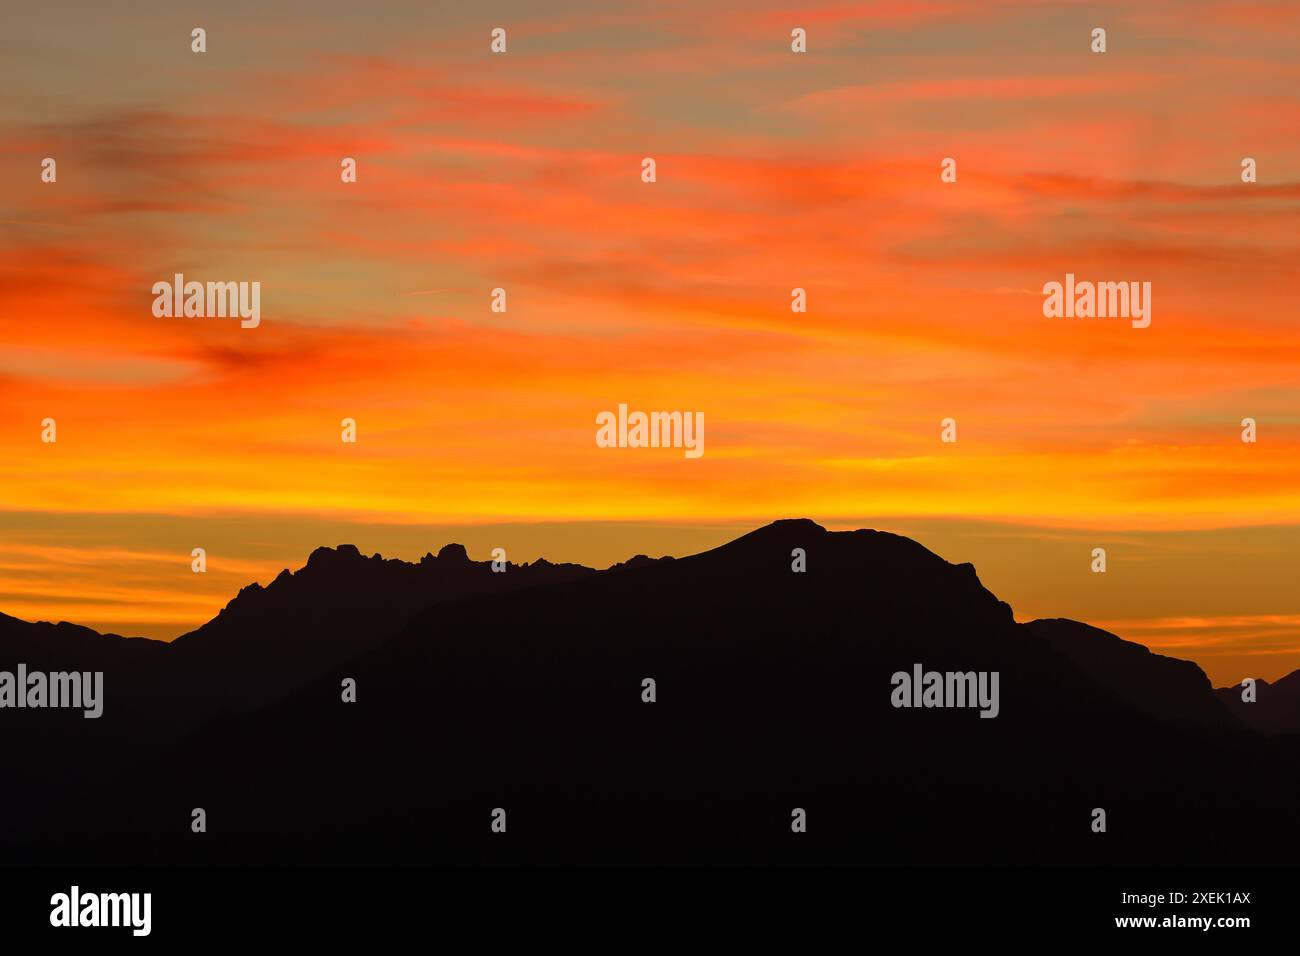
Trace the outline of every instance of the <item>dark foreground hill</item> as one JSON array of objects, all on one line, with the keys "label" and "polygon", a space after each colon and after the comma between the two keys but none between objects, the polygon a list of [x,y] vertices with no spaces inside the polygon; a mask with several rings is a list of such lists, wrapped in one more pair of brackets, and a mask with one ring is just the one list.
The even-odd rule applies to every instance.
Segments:
[{"label": "dark foreground hill", "polygon": [[[874,531],[831,533],[809,521],[782,521],[703,554],[677,560],[636,560],[606,571],[539,563],[498,573],[450,548],[416,565],[365,558],[352,548],[318,551],[300,572],[243,592],[216,620],[176,643],[104,665],[113,694],[100,722],[23,712],[23,732],[70,770],[55,786],[18,768],[3,796],[3,838],[10,859],[254,861],[450,861],[1263,862],[1290,859],[1300,844],[1292,803],[1300,781],[1300,739],[1260,734],[1231,713],[1197,668],[1072,621],[1015,622],[1010,608],[983,587],[971,565],[951,565],[910,539]],[[929,671],[997,675],[996,707],[900,707],[894,674]],[[0,621],[0,668],[15,660],[8,621]],[[192,809],[206,811],[207,833],[191,832]],[[791,570],[796,548],[806,553],[806,572]],[[12,711],[0,711],[0,731],[13,732]],[[344,681],[356,682],[356,702],[343,701]]]}]

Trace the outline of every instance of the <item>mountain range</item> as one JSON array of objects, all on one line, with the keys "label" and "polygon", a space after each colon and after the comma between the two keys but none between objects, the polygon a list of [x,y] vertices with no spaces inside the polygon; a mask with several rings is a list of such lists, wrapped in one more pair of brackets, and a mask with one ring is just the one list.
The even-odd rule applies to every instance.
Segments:
[{"label": "mountain range", "polygon": [[[1057,619],[1020,623],[967,564],[951,564],[908,538],[873,530],[831,532],[806,519],[771,523],[709,552],[677,559],[640,556],[605,570],[539,561],[496,570],[451,544],[415,563],[365,556],[353,545],[317,549],[300,570],[243,589],[213,620],[170,643],[102,634],[70,624],[27,623],[0,614],[0,669],[103,671],[106,703],[98,721],[70,711],[0,710],[8,785],[0,789],[0,846],[9,861],[172,862],[1269,862],[1300,849],[1292,802],[1300,784],[1300,672],[1257,686],[1258,701],[1245,704],[1237,687],[1215,690],[1200,668],[1079,622]],[[941,672],[997,672],[1001,699],[995,720],[963,708],[898,708],[891,701],[891,677],[919,666]],[[206,833],[191,830],[193,809],[205,810]],[[796,548],[805,554],[806,571],[792,570]],[[807,832],[791,829],[798,810]]]}]

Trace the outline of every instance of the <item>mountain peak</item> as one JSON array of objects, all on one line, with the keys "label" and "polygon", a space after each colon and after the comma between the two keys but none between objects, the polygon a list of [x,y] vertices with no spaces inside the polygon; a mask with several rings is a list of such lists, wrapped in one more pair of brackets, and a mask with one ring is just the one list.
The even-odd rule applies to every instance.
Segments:
[{"label": "mountain peak", "polygon": [[778,519],[747,533],[720,547],[728,550],[738,546],[743,549],[753,545],[763,545],[775,542],[791,543],[798,545],[826,535],[830,532],[810,519],[804,518]]},{"label": "mountain peak", "polygon": [[1215,698],[1210,681],[1196,663],[1153,653],[1144,645],[1123,639],[1100,628],[1067,619],[1035,619],[1024,626],[1028,631],[1073,662],[1076,667],[1137,709],[1162,718],[1202,724],[1223,724],[1228,722],[1228,713]]},{"label": "mountain peak", "polygon": [[662,557],[658,559],[652,558],[644,554],[638,554],[625,561],[610,566],[609,571],[625,570],[652,566],[664,562],[664,563],[673,561],[671,556]]},{"label": "mountain peak", "polygon": [[340,544],[336,548],[320,547],[314,550],[309,557],[305,567],[310,568],[363,558],[357,546],[350,544]]},{"label": "mountain peak", "polygon": [[1221,702],[1245,724],[1263,732],[1273,734],[1300,734],[1300,670],[1296,670],[1272,682],[1256,677],[1254,685],[1254,698],[1248,701],[1243,698],[1244,688],[1242,682],[1215,690],[1215,694]]},{"label": "mountain peak", "polygon": [[470,560],[464,545],[457,543],[449,543],[441,548],[437,555],[438,561],[448,561],[458,563],[469,563]]},{"label": "mountain peak", "polygon": [[753,534],[761,534],[767,532],[810,532],[816,534],[825,534],[827,529],[808,518],[788,518],[776,520],[756,530]]}]

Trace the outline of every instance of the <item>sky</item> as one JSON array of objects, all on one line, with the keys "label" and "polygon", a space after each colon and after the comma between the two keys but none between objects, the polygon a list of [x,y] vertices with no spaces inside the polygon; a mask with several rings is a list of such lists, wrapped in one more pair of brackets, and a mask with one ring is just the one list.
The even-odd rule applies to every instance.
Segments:
[{"label": "sky", "polygon": [[[1296,316],[1300,207],[1300,6],[1259,2],[795,2],[529,3],[49,3],[7,11],[0,61],[0,612],[170,639],[209,619],[243,585],[301,565],[316,545],[345,543],[409,559],[458,539],[472,551],[607,565],[636,553],[689,554],[782,516],[907,533],[951,561],[970,561],[1020,618],[1072,616],[1201,664],[1218,685],[1300,668],[1300,328]],[[703,412],[706,452],[597,447],[596,415],[619,407]],[[262,321],[154,316],[152,285],[179,272],[188,279],[260,282]],[[1042,287],[1070,273],[1082,280],[1151,282],[1151,320],[1045,318]],[[208,549],[209,573],[191,573],[191,548]],[[1092,548],[1107,548],[1107,573],[1090,571]],[[490,52],[492,28],[506,29],[507,53]],[[793,28],[807,30],[807,53],[790,51]],[[341,182],[342,158],[357,160],[357,182]],[[1257,183],[1241,182],[1242,158],[1256,160]],[[1107,52],[1091,52],[1093,28],[1107,30]],[[43,158],[57,159],[57,181],[41,182]],[[807,312],[790,311],[794,287],[806,289]],[[940,181],[942,159],[956,160],[957,182]],[[357,442],[340,441],[342,419],[356,420]],[[507,312],[491,311],[492,289],[506,289]],[[956,420],[957,442],[941,442],[942,419]],[[207,52],[191,52],[193,28],[206,30]],[[1245,417],[1257,420],[1258,441],[1240,440]],[[57,422],[57,442],[41,441],[45,418]]]}]

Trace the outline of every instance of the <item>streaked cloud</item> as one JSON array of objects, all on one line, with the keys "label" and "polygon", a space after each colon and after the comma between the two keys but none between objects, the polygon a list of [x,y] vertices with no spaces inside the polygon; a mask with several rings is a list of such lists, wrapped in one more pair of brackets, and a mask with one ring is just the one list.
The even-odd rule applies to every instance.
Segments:
[{"label": "streaked cloud", "polygon": [[[86,544],[77,514],[289,517],[301,526],[585,521],[659,528],[826,514],[1032,524],[1052,533],[1163,534],[1300,522],[1300,330],[1294,320],[1300,161],[1296,7],[1273,3],[769,2],[617,8],[596,2],[502,3],[493,11],[511,30],[511,54],[491,59],[481,14],[399,1],[385,18],[325,2],[310,20],[238,0],[209,17],[210,54],[195,59],[178,16],[65,4],[84,29],[59,30],[47,15],[19,9],[8,24],[0,178],[7,186],[0,232],[0,498],[12,512],[48,516],[54,550],[10,555],[2,610],[60,615],[57,594],[80,594],[101,621],[197,624],[234,583],[290,556],[255,557],[172,602],[165,563],[61,559]],[[594,414],[617,403],[705,410],[709,437],[705,459],[608,453],[594,447]],[[1214,611],[1140,604],[1164,578],[1145,576],[1122,608],[1073,602],[1061,613],[1120,622],[1207,620],[1184,636],[1270,634],[1296,606],[1253,607],[1249,581]],[[1152,281],[1153,327],[1043,320],[1039,290],[1067,273]],[[179,272],[190,278],[262,282],[263,325],[152,317],[150,286]],[[1172,572],[1177,554],[1144,549],[1140,561],[1197,592],[1215,589],[1210,565]],[[1087,30],[1104,21],[1113,47],[1104,59],[1087,54]],[[1293,551],[1253,573],[1294,580]],[[1001,590],[1051,614],[1009,571]],[[658,159],[660,182],[646,187],[636,175],[643,155]],[[790,27],[811,31],[807,57],[788,54]],[[959,444],[939,445],[939,420],[958,419]],[[58,157],[58,185],[39,183],[38,162]],[[958,185],[938,183],[943,156],[959,160]],[[489,312],[489,289],[508,288],[509,313]],[[1237,440],[1244,416],[1259,419],[1258,445]],[[1260,183],[1239,183],[1244,155],[1259,160]],[[360,443],[340,445],[341,418],[357,419]],[[358,183],[339,183],[341,157],[358,159]],[[37,441],[44,417],[59,421],[58,445]],[[792,287],[808,289],[809,313],[789,312]],[[135,540],[130,553],[161,555],[154,542]]]}]

